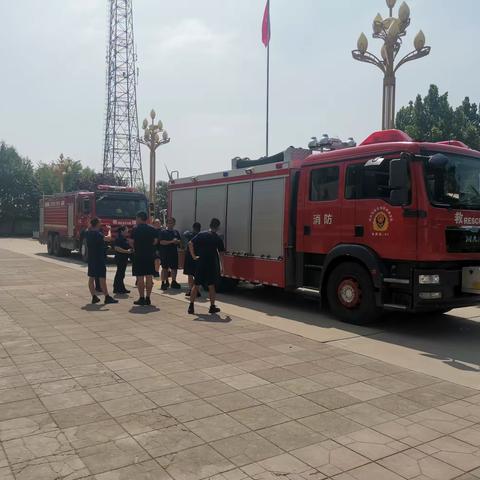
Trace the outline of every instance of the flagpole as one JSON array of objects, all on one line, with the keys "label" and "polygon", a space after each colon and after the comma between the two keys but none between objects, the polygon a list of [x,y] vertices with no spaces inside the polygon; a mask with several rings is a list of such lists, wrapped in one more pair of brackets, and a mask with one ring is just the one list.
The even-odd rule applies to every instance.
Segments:
[{"label": "flagpole", "polygon": [[268,158],[269,152],[269,101],[270,79],[270,0],[267,0],[268,20],[268,33],[267,56],[267,66],[266,89],[266,155]]}]

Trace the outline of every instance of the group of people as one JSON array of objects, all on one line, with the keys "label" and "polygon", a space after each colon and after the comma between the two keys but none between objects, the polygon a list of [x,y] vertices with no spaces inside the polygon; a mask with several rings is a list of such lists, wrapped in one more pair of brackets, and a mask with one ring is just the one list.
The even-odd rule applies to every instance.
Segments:
[{"label": "group of people", "polygon": [[[178,248],[182,243],[182,237],[175,227],[175,218],[168,218],[165,230],[158,219],[151,226],[148,222],[147,212],[139,212],[136,217],[136,225],[131,231],[129,236],[125,226],[119,227],[114,242],[115,255],[117,267],[112,291],[116,294],[131,293],[125,288],[124,280],[129,258],[132,258],[132,271],[140,297],[133,304],[140,306],[151,306],[151,295],[154,277],[161,277],[161,289],[165,291],[169,288],[180,290],[181,286],[177,281],[178,263]],[[200,285],[208,289],[210,304],[209,314],[221,311],[215,304],[216,292],[215,287],[220,277],[220,261],[219,252],[224,252],[224,244],[218,233],[220,221],[213,217],[208,231],[201,231],[201,225],[197,222],[193,224],[192,230],[184,233],[186,245],[184,267],[184,274],[188,276],[189,287],[186,296],[190,297],[188,313],[195,314],[194,302],[200,295]],[[102,224],[100,218],[93,218],[90,222],[90,227],[86,234],[88,253],[88,267],[89,287],[93,304],[99,303],[100,299],[97,294],[100,290],[105,295],[105,305],[119,302],[109,294],[106,278],[105,242],[112,242],[111,228],[107,226],[107,235],[103,234]]]}]

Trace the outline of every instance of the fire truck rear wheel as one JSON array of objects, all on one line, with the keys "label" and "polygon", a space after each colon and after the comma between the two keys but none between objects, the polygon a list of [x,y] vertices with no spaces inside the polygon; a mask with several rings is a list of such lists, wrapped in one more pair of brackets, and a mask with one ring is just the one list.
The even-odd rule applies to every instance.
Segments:
[{"label": "fire truck rear wheel", "polygon": [[379,317],[381,312],[375,303],[374,287],[370,276],[367,270],[357,263],[351,262],[347,262],[339,265],[333,270],[327,280],[327,297],[329,306],[333,314],[346,322],[358,325],[364,325],[376,321]]},{"label": "fire truck rear wheel", "polygon": [[54,238],[52,234],[48,234],[47,241],[47,252],[49,255],[53,255],[53,240]]},{"label": "fire truck rear wheel", "polygon": [[53,254],[58,257],[60,257],[64,255],[64,250],[61,246],[60,239],[58,235],[54,235],[53,238]]}]

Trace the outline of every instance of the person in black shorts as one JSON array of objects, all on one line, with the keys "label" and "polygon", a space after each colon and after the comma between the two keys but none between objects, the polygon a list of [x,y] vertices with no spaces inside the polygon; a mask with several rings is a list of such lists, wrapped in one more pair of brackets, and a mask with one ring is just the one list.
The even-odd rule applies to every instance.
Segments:
[{"label": "person in black shorts", "polygon": [[114,242],[115,257],[117,268],[113,286],[113,292],[119,294],[127,294],[131,292],[126,289],[124,282],[125,274],[129,257],[132,252],[132,250],[125,235],[128,227],[122,226],[117,229],[117,237]]},{"label": "person in black shorts", "polygon": [[188,310],[188,314],[194,314],[194,304],[198,290],[200,285],[208,285],[210,304],[209,313],[214,314],[221,310],[215,305],[215,299],[216,295],[215,286],[220,277],[220,269],[219,252],[223,252],[225,249],[223,241],[217,233],[220,226],[220,221],[214,217],[210,223],[210,229],[200,233],[189,242],[189,247],[192,258],[196,261],[195,284],[191,292],[190,303]]},{"label": "person in black shorts", "polygon": [[[155,269],[154,277],[159,278],[160,276],[161,258],[161,248],[159,244],[157,243],[155,247],[154,257]],[[162,225],[160,220],[159,219],[155,219],[153,223],[153,227],[157,230],[158,237],[160,237],[160,234],[162,230]]]},{"label": "person in black shorts", "polygon": [[133,275],[137,277],[137,286],[139,294],[139,299],[134,302],[135,305],[151,305],[150,297],[153,286],[153,275],[155,271],[154,260],[154,250],[157,239],[157,232],[155,228],[147,224],[148,214],[142,211],[137,214],[136,219],[137,225],[132,231],[130,240],[130,244],[134,250],[132,269]]},{"label": "person in black shorts", "polygon": [[161,290],[167,290],[169,286],[168,278],[170,273],[172,278],[171,287],[173,289],[179,289],[181,288],[180,284],[176,281],[178,268],[178,247],[181,243],[181,237],[179,232],[174,229],[176,221],[173,217],[167,220],[167,229],[160,231],[159,241],[161,249],[161,260],[162,270],[161,277],[162,281]]},{"label": "person in black shorts", "polygon": [[102,292],[105,296],[105,304],[109,304],[118,303],[118,300],[116,300],[109,295],[106,280],[105,241],[111,241],[111,233],[110,228],[106,237],[105,237],[101,230],[102,225],[100,219],[95,217],[90,220],[90,227],[86,234],[88,253],[88,285],[92,298],[92,304],[100,303],[100,298],[96,295],[95,284],[95,278],[98,278]]},{"label": "person in black shorts", "polygon": [[[191,291],[194,285],[194,279],[196,268],[196,262],[192,257],[189,249],[188,244],[194,237],[200,233],[201,229],[201,225],[199,222],[195,222],[192,227],[193,230],[184,232],[183,237],[187,246],[185,250],[184,265],[184,275],[188,275],[188,282],[189,288],[185,295],[187,297],[191,296]],[[197,297],[201,296],[199,291],[197,291]]]}]

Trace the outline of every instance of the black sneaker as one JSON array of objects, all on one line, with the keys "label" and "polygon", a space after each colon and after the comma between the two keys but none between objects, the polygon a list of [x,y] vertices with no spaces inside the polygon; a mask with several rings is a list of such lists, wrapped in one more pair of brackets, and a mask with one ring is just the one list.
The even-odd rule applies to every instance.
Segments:
[{"label": "black sneaker", "polygon": [[190,303],[188,309],[188,314],[195,314],[194,305],[193,303]]},{"label": "black sneaker", "polygon": [[123,294],[127,294],[131,293],[130,290],[126,289],[123,290],[119,293]]},{"label": "black sneaker", "polygon": [[209,309],[209,313],[211,314],[215,314],[219,312],[220,312],[220,308],[216,307],[215,305],[211,305]]},{"label": "black sneaker", "polygon": [[151,301],[150,297],[145,297],[145,304],[146,306],[150,306],[151,305]]},{"label": "black sneaker", "polygon": [[162,282],[161,286],[161,290],[165,291],[167,290],[169,285],[168,286],[168,282]]},{"label": "black sneaker", "polygon": [[94,295],[93,297],[92,295],[92,299],[91,303],[93,304],[96,304],[100,302],[100,298],[98,296]]},{"label": "black sneaker", "polygon": [[181,285],[176,281],[172,281],[171,286],[172,289],[181,289]]},{"label": "black sneaker", "polygon": [[106,295],[104,303],[107,304],[116,304],[120,302],[109,295]]},{"label": "black sneaker", "polygon": [[144,306],[145,304],[145,299],[144,297],[140,297],[139,299],[133,302],[135,304],[133,305]]}]

